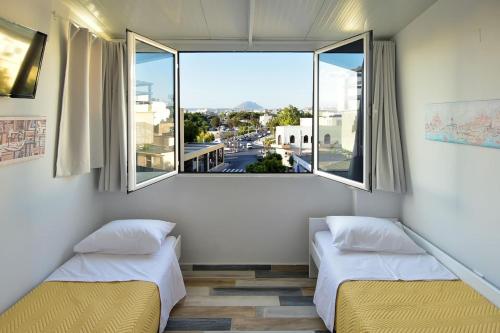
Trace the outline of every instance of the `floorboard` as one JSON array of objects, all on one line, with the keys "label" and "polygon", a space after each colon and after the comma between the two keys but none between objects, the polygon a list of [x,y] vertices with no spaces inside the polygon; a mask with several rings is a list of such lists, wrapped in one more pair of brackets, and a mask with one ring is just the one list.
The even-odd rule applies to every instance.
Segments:
[{"label": "floorboard", "polygon": [[316,279],[307,279],[307,266],[300,265],[182,265],[187,292],[186,298],[173,308],[166,330],[168,333],[177,332],[189,333],[215,332],[271,332],[318,333],[328,332],[318,315],[312,302]]}]

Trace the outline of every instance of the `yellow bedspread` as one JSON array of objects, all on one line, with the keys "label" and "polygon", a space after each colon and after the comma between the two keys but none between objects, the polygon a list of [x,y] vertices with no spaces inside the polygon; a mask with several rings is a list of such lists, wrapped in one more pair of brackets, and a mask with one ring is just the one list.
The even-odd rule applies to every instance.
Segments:
[{"label": "yellow bedspread", "polygon": [[33,290],[8,310],[0,316],[0,333],[21,332],[25,333],[56,332],[73,332],[78,333],[97,332],[101,333],[114,332],[127,333],[131,332],[152,333],[157,333],[160,315],[160,301],[158,289],[154,283],[142,281],[122,282],[45,282]]},{"label": "yellow bedspread", "polygon": [[336,308],[336,320],[335,325],[337,333],[390,332],[448,332],[452,333],[469,332],[500,332],[500,310],[470,287],[461,281],[354,281],[343,283],[338,292]]}]

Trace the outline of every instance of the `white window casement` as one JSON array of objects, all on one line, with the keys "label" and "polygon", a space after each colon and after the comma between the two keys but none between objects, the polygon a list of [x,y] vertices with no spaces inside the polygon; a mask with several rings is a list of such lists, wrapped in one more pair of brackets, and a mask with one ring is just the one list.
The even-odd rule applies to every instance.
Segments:
[{"label": "white window casement", "polygon": [[127,30],[128,78],[128,190],[133,191],[177,174],[178,170],[179,143],[177,137],[179,130],[179,125],[177,73],[178,61],[177,51],[152,40]]},{"label": "white window casement", "polygon": [[313,169],[315,174],[364,190],[371,191],[371,158],[370,154],[371,140],[371,92],[372,32],[370,31],[316,51],[314,58],[314,130],[317,141],[313,142],[314,150],[314,158]]},{"label": "white window casement", "polygon": [[[301,119],[300,125],[283,128],[274,135],[275,143],[285,149],[295,148],[302,153],[309,148],[310,160],[298,156],[298,160],[308,165],[307,172],[365,190],[371,191],[370,177],[371,165],[370,147],[371,119],[371,64],[372,32],[367,32],[315,51],[313,58],[313,110],[312,127],[310,119]],[[232,153],[231,148],[218,141],[218,145],[211,143],[204,146],[192,144],[184,146],[184,118],[180,108],[179,93],[179,55],[178,51],[135,33],[127,31],[128,64],[128,190],[133,191],[183,172],[192,173],[217,173],[226,156],[224,149],[229,147],[228,154]],[[292,127],[297,127],[297,133],[291,134]],[[185,160],[184,156],[191,156],[193,160]],[[197,151],[191,153],[190,148]],[[252,149],[250,144],[246,149]]]}]

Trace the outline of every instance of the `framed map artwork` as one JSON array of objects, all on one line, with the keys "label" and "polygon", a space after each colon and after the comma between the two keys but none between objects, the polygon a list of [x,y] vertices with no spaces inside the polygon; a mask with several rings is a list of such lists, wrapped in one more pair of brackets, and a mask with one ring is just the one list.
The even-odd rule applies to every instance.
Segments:
[{"label": "framed map artwork", "polygon": [[34,159],[42,157],[45,153],[46,147],[46,117],[0,117],[0,166]]}]

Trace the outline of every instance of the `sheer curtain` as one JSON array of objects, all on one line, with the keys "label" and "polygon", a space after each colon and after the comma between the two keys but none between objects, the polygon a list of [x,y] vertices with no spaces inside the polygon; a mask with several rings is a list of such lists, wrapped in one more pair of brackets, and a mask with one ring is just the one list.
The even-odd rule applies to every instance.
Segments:
[{"label": "sheer curtain", "polygon": [[103,100],[104,122],[104,164],[100,172],[99,187],[99,191],[107,191],[114,192],[118,191],[125,192],[127,189],[127,116],[126,112],[127,104],[127,98],[126,47],[124,42],[103,42]]},{"label": "sheer curtain", "polygon": [[391,41],[375,41],[373,51],[373,97],[372,120],[372,189],[377,190],[401,193],[406,192],[406,184],[402,153],[400,133],[397,112],[395,78],[395,44]]},{"label": "sheer curtain", "polygon": [[70,23],[67,36],[67,46],[65,79],[63,91],[63,98],[59,128],[56,168],[56,177],[63,177],[86,174],[93,169],[100,169],[99,186],[99,191],[126,191],[126,164],[127,158],[126,105],[126,48],[124,42],[109,42],[96,37],[86,29],[77,27]]}]

